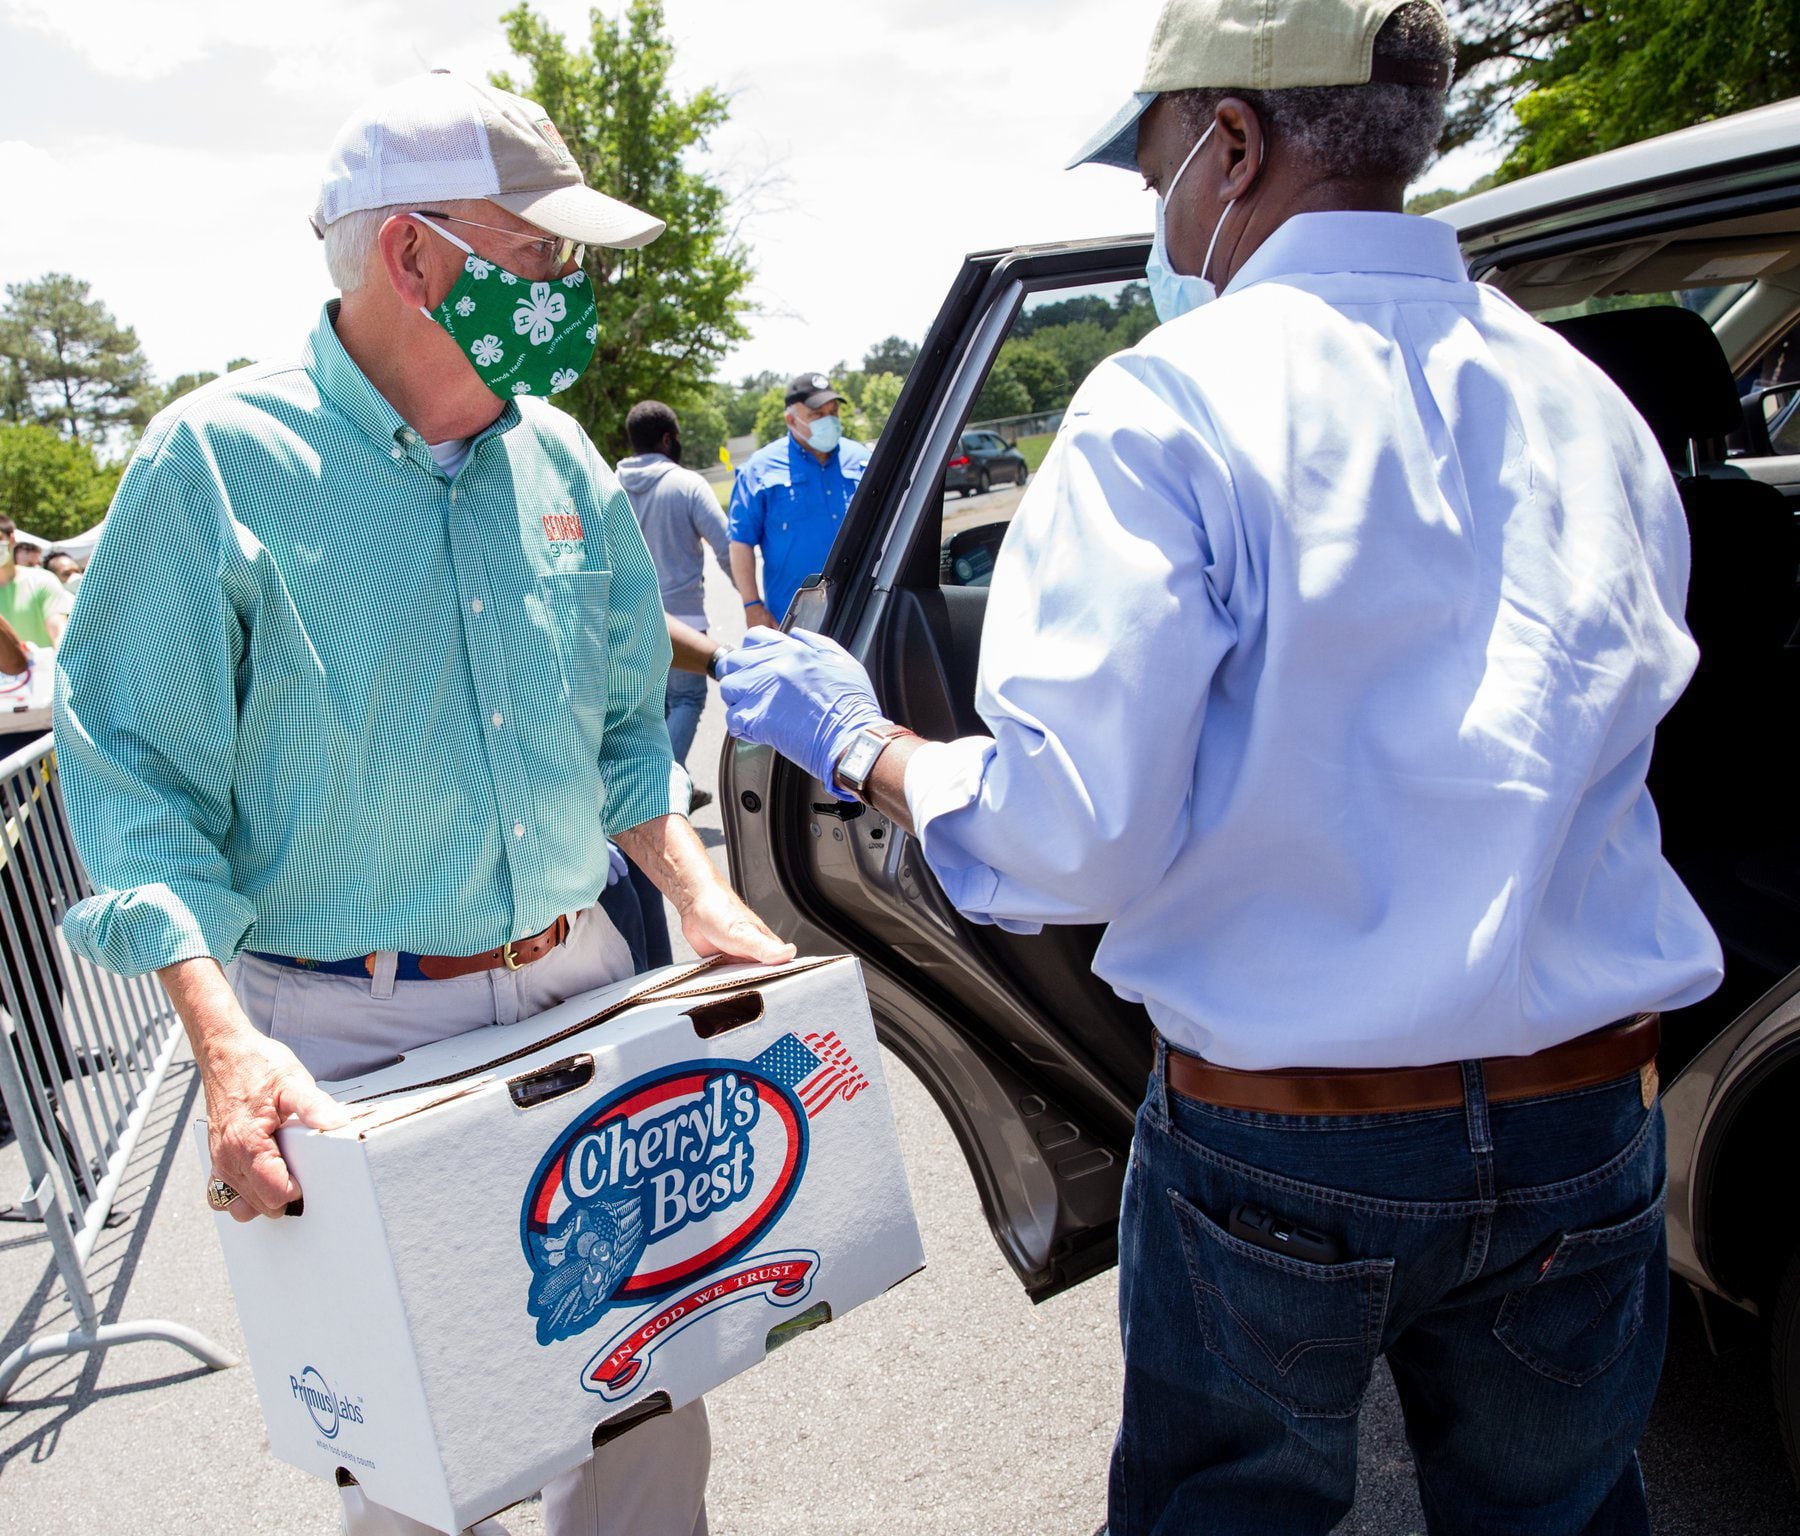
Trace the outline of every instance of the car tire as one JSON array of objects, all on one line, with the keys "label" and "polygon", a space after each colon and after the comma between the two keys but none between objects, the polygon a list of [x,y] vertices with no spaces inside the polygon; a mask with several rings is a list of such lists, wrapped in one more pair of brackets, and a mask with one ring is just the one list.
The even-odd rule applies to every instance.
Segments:
[{"label": "car tire", "polygon": [[1020,465],[1017,469],[1016,476],[1016,484],[1022,488],[1027,483],[1029,476],[1029,471],[1028,467],[1024,465]]},{"label": "car tire", "polygon": [[985,468],[978,473],[976,487],[976,494],[987,494],[991,488],[991,477]]},{"label": "car tire", "polygon": [[1778,1430],[1791,1474],[1800,1485],[1800,1249],[1788,1257],[1770,1316],[1770,1368]]}]

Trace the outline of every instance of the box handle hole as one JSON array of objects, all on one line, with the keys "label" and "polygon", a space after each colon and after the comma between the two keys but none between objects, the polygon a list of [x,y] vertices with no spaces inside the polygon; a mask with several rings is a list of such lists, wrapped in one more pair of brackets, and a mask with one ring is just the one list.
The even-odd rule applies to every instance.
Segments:
[{"label": "box handle hole", "polygon": [[829,1302],[820,1301],[798,1314],[775,1324],[768,1332],[765,1343],[766,1352],[770,1352],[806,1332],[828,1323],[833,1319]]},{"label": "box handle hole", "polygon": [[522,1109],[529,1109],[585,1087],[594,1077],[594,1062],[590,1055],[582,1054],[551,1063],[533,1071],[508,1080],[508,1089],[515,1105]]},{"label": "box handle hole", "polygon": [[593,1431],[592,1444],[595,1449],[617,1438],[646,1420],[670,1413],[673,1409],[667,1392],[658,1390],[613,1417],[598,1424]]},{"label": "box handle hole", "polygon": [[751,991],[746,993],[702,1004],[690,1010],[689,1015],[696,1033],[702,1039],[709,1040],[729,1031],[757,1021],[763,1016],[764,1006],[760,992]]}]

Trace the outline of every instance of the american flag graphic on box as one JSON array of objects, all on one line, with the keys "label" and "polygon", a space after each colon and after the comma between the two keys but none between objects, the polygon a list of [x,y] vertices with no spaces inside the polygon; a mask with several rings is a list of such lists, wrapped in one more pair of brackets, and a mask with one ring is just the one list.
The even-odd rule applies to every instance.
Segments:
[{"label": "american flag graphic on box", "polygon": [[870,1084],[834,1031],[801,1035],[789,1032],[753,1060],[750,1066],[789,1088],[799,1097],[809,1120],[838,1098],[848,1103]]}]

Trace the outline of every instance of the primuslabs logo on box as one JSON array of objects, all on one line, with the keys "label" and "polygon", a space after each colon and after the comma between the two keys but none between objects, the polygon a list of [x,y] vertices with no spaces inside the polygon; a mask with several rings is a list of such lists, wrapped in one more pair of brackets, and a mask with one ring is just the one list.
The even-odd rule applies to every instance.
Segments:
[{"label": "primuslabs logo on box", "polygon": [[528,1186],[521,1214],[521,1242],[532,1273],[527,1304],[541,1346],[584,1333],[617,1309],[640,1308],[584,1368],[582,1385],[605,1398],[621,1398],[641,1384],[656,1347],[682,1329],[725,1306],[760,1295],[777,1307],[792,1307],[809,1293],[820,1261],[812,1251],[772,1252],[741,1259],[779,1220],[799,1186],[807,1162],[809,1121],[836,1103],[850,1101],[869,1083],[835,1033],[785,1035],[752,1061],[692,1061],[669,1065],[627,1083],[572,1122],[547,1150]]},{"label": "primuslabs logo on box", "polygon": [[298,1375],[289,1374],[288,1380],[292,1396],[302,1404],[318,1431],[328,1440],[335,1439],[344,1423],[362,1424],[364,1420],[362,1403],[339,1395],[316,1367],[307,1364]]}]

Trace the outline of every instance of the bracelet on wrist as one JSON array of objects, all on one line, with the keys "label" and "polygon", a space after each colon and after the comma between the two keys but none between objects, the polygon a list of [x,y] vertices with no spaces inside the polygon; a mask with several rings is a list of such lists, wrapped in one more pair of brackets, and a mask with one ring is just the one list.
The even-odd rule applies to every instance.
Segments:
[{"label": "bracelet on wrist", "polygon": [[746,610],[753,607],[764,606],[762,598],[759,598],[747,601],[742,605]]}]

